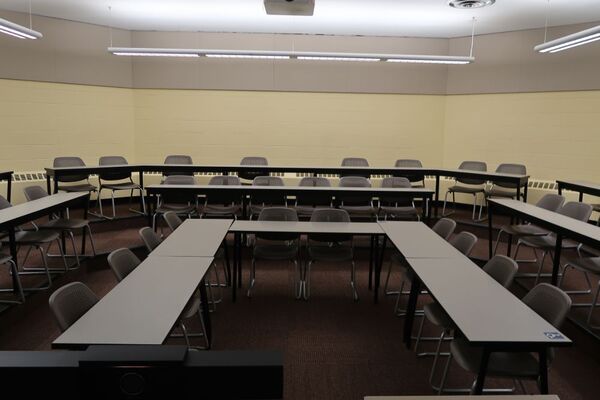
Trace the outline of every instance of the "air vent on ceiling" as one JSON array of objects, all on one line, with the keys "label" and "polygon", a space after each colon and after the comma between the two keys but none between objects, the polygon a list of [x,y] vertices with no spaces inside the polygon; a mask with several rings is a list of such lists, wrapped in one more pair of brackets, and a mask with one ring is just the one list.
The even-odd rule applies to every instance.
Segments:
[{"label": "air vent on ceiling", "polygon": [[454,8],[463,9],[467,9],[480,8],[488,6],[494,4],[496,0],[449,0],[448,5]]},{"label": "air vent on ceiling", "polygon": [[272,15],[282,15],[305,16],[312,16],[314,12],[315,0],[264,0],[265,9],[267,14]]}]

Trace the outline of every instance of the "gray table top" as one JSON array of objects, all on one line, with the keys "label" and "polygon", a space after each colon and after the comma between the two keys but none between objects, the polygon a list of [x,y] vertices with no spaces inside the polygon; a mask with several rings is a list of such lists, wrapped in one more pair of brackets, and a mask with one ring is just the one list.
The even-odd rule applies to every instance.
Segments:
[{"label": "gray table top", "polygon": [[600,192],[600,184],[592,182],[579,180],[558,179],[557,182],[562,183],[564,183],[579,186],[584,187],[595,190],[599,190]]},{"label": "gray table top", "polygon": [[[459,328],[469,342],[476,344],[540,344],[558,346],[572,343],[569,339],[536,313],[469,259],[464,256],[460,258],[445,259],[433,258],[429,259],[421,258],[408,260],[412,269]],[[557,334],[554,338],[549,337]]]},{"label": "gray table top", "polygon": [[156,189],[180,190],[181,189],[196,190],[200,191],[205,190],[225,190],[234,191],[239,190],[248,192],[255,191],[281,191],[281,190],[293,192],[293,191],[300,192],[348,192],[350,191],[359,193],[362,192],[375,192],[383,194],[388,193],[392,195],[404,192],[412,194],[431,194],[435,192],[433,189],[420,187],[408,188],[402,188],[364,187],[351,187],[329,186],[314,187],[312,186],[295,186],[291,185],[279,186],[265,186],[243,185],[176,185],[152,184],[144,187],[149,190]]},{"label": "gray table top", "polygon": [[192,296],[213,261],[213,257],[158,257],[150,256],[67,330],[53,342],[52,346],[66,348],[97,344],[162,344],[169,334],[188,301]]},{"label": "gray table top", "polygon": [[422,222],[404,221],[380,221],[379,224],[389,239],[405,258],[464,258],[464,255]]},{"label": "gray table top", "polygon": [[30,201],[7,208],[0,211],[0,226],[15,220],[19,220],[38,213],[58,208],[65,203],[75,200],[81,199],[88,196],[88,192],[82,193],[68,193],[60,192],[56,194],[35,200]]},{"label": "gray table top", "polygon": [[187,219],[158,246],[152,253],[153,256],[163,256],[174,257],[178,256],[189,257],[213,257],[219,248],[229,229],[233,221],[232,219]]},{"label": "gray table top", "polygon": [[244,221],[238,220],[233,223],[228,231],[233,232],[255,233],[259,232],[280,233],[291,233],[308,234],[317,233],[340,234],[366,235],[383,234],[383,231],[377,223],[361,222],[351,222],[347,223],[331,222],[316,222],[302,221],[298,222],[290,221]]},{"label": "gray table top", "polygon": [[[364,400],[472,400],[473,396],[461,395],[442,396],[432,395],[426,395],[424,396],[368,396],[364,397]],[[559,397],[555,395],[511,395],[510,397],[499,395],[484,395],[475,397],[479,400],[559,400]]]}]

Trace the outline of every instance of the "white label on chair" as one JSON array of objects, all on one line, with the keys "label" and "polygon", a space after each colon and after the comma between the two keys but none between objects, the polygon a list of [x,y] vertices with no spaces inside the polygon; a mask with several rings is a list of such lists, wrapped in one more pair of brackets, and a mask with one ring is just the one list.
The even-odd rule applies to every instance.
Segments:
[{"label": "white label on chair", "polygon": [[549,339],[553,340],[557,340],[564,339],[564,336],[558,332],[544,332],[544,335]]}]

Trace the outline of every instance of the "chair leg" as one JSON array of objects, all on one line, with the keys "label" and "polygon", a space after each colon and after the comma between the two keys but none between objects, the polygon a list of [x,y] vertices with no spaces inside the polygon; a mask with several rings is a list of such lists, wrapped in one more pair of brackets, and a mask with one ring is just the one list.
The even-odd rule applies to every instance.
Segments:
[{"label": "chair leg", "polygon": [[598,298],[600,293],[600,282],[599,280],[597,289],[591,304],[590,309],[588,313],[587,320],[587,324],[593,329],[600,329],[600,327],[598,326],[593,326],[591,325],[591,321],[593,314],[594,309],[597,305]]},{"label": "chair leg", "polygon": [[190,346],[190,342],[189,338],[185,324],[181,321],[180,322],[180,327],[182,331],[186,344],[189,349]]},{"label": "chair leg", "polygon": [[304,299],[307,300],[310,298],[310,288],[311,278],[310,278],[312,263],[313,265],[313,260],[309,260],[309,261],[306,266],[305,274],[304,293]]},{"label": "chair leg", "polygon": [[302,274],[300,265],[297,259],[292,260],[295,268],[294,289],[295,299],[300,299],[302,296]]},{"label": "chair leg", "polygon": [[421,322],[420,322],[418,331],[415,344],[415,348],[414,350],[417,355],[419,354],[418,351],[418,350],[421,340],[422,333],[426,318],[424,314],[421,317]]},{"label": "chair leg", "polygon": [[254,257],[252,258],[251,267],[251,271],[250,278],[249,287],[247,291],[247,297],[251,297],[251,291],[253,288],[255,284],[256,272],[256,261]]},{"label": "chair leg", "polygon": [[92,248],[92,252],[93,256],[96,256],[96,249],[94,239],[92,233],[91,228],[88,223],[84,229],[87,229],[90,241],[91,246]]},{"label": "chair leg", "polygon": [[116,210],[115,199],[115,195],[114,197],[115,191],[113,190],[111,190],[111,194],[112,212],[112,218],[115,219],[116,217]]},{"label": "chair leg", "polygon": [[76,262],[77,267],[80,267],[81,264],[80,263],[79,257],[76,246],[74,236],[72,231],[68,231],[70,238]]},{"label": "chair leg", "polygon": [[446,331],[447,330],[443,329],[438,342],[433,362],[431,369],[429,380],[430,386],[434,387],[433,379],[434,379],[438,361],[441,354],[441,347],[442,343],[445,339]]},{"label": "chair leg", "polygon": [[351,286],[353,294],[353,299],[354,301],[358,301],[359,299],[358,293],[356,289],[355,280],[355,275],[356,271],[355,264],[354,260],[352,260],[351,265]]},{"label": "chair leg", "polygon": [[446,212],[447,199],[448,195],[450,192],[447,191],[445,194],[444,203],[443,202],[442,217],[443,217],[447,215]]},{"label": "chair leg", "polygon": [[475,217],[477,201],[477,194],[473,194],[474,199],[473,200],[472,218],[473,221],[475,221]]},{"label": "chair leg", "polygon": [[448,371],[453,357],[451,351],[450,353],[445,366],[443,372],[439,387],[437,393],[439,396],[443,393],[447,378]]},{"label": "chair leg", "polygon": [[12,292],[16,289],[18,293],[18,300],[1,300],[0,303],[9,304],[21,304],[25,302],[25,298],[24,293],[21,282],[19,277],[19,273],[15,262],[10,258],[6,263],[10,269],[10,274],[15,278],[16,287],[8,289],[1,289],[0,292]]},{"label": "chair leg", "polygon": [[496,241],[494,246],[492,255],[495,255],[500,241],[501,234],[504,232],[503,229],[500,229],[500,231],[498,233]]},{"label": "chair leg", "polygon": [[[542,258],[538,268],[537,274],[535,278],[534,286],[538,284],[544,265],[545,260],[547,253],[548,252],[544,250],[542,254]],[[536,257],[537,259],[537,254]]]},{"label": "chair leg", "polygon": [[392,291],[388,291],[389,280],[390,278],[393,262],[392,258],[390,258],[388,266],[386,278],[384,286],[384,291],[385,295],[393,295],[397,293],[398,292]]},{"label": "chair leg", "polygon": [[100,216],[104,217],[103,211],[101,194],[102,188],[100,188],[97,195],[97,205],[100,212]]}]

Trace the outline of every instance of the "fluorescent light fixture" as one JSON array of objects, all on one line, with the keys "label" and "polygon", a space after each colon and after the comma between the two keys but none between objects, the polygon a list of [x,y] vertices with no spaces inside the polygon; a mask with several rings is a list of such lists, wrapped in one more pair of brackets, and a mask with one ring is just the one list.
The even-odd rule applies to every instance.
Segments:
[{"label": "fluorescent light fixture", "polygon": [[10,21],[0,18],[0,32],[17,38],[24,39],[38,39],[44,37],[41,33],[20,25],[14,23]]},{"label": "fluorescent light fixture", "polygon": [[600,40],[600,25],[594,27],[549,41],[541,44],[534,47],[534,50],[541,53],[554,53],[590,43],[595,41]]},{"label": "fluorescent light fixture", "polygon": [[225,58],[238,59],[261,59],[284,60],[293,59],[315,61],[341,61],[374,62],[418,63],[433,64],[452,64],[456,65],[474,63],[474,57],[455,56],[417,55],[387,54],[357,53],[322,52],[302,52],[280,51],[248,50],[191,49],[147,48],[127,48],[109,47],[108,51],[115,55],[124,56],[189,57]]}]

